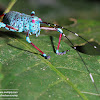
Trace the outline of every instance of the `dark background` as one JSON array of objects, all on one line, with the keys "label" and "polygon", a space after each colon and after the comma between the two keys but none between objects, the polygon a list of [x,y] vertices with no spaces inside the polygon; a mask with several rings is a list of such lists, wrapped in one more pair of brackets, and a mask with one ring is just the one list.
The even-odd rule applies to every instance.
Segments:
[{"label": "dark background", "polygon": [[[100,0],[17,0],[16,4],[15,4],[11,10],[13,10],[25,13],[30,14],[33,9],[35,11],[37,16],[41,17],[43,20],[47,20],[54,21],[56,19],[60,18],[65,17],[69,18],[70,17],[81,19],[92,19],[99,20],[100,18]],[[11,0],[0,0],[0,10],[2,14],[2,11],[6,8],[10,1]]]}]

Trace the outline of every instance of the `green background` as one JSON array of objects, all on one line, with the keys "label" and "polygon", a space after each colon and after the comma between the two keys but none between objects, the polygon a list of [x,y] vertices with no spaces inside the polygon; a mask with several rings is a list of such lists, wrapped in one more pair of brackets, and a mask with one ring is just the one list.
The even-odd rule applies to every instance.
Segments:
[{"label": "green background", "polygon": [[[88,73],[86,69],[79,56],[75,50],[71,48],[71,44],[63,37],[60,47],[60,51],[71,50],[65,55],[58,55],[54,54],[53,45],[56,50],[58,41],[59,33],[51,31],[45,31],[41,30],[41,34],[37,39],[34,35],[30,36],[32,42],[42,50],[42,51],[51,56],[51,58],[47,60],[41,57],[40,53],[25,41],[25,33],[18,33],[10,32],[2,28],[0,31],[0,87],[2,89],[18,89],[18,96],[19,100],[74,100],[82,100],[82,98],[87,100],[98,100],[100,99],[94,86],[91,81]],[[59,25],[69,29],[77,33],[98,47],[96,51],[91,46],[81,39],[75,36],[71,33],[63,30],[66,35],[73,43],[81,53],[80,53],[85,62],[93,76],[98,90],[100,93],[100,45],[99,47],[100,39],[100,2],[93,0],[61,0],[17,0],[16,4],[15,4],[11,10],[18,11],[22,13],[30,14],[33,9],[36,13],[36,16],[40,17],[44,21],[55,23]],[[10,1],[11,0],[0,0],[0,14],[4,11]],[[75,22],[69,20],[69,18],[74,18]],[[76,88],[76,91],[73,86],[73,84]],[[76,92],[79,91],[79,94]],[[81,96],[79,95],[84,94]]]}]

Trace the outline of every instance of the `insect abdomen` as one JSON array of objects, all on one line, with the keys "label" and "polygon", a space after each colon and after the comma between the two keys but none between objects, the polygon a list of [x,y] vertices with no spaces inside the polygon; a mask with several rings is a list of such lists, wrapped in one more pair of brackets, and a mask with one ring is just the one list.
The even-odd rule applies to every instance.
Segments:
[{"label": "insect abdomen", "polygon": [[[26,14],[22,14],[18,12],[14,11],[12,11],[10,12],[5,14],[4,19],[3,17],[3,22],[8,25],[9,25],[19,30],[17,31],[20,32],[21,32],[25,30],[24,27],[25,26],[24,23],[26,23],[26,20],[24,18],[28,19],[27,18],[27,15]],[[6,28],[7,29],[12,31],[16,31],[11,29]],[[27,23],[28,23],[29,22],[27,22]]]}]

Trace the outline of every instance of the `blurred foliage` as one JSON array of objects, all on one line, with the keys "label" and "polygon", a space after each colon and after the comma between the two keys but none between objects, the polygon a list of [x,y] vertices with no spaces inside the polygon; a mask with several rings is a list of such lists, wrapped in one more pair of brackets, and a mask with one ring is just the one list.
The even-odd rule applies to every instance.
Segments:
[{"label": "blurred foliage", "polygon": [[[59,18],[63,16],[64,16],[68,18],[71,17],[75,18],[90,19],[98,19],[99,21],[100,15],[100,3],[95,1],[96,2],[94,2],[87,0],[18,0],[17,2],[12,9],[13,10],[25,13],[30,14],[32,10],[34,10],[38,16],[42,18],[44,20],[52,21],[57,18],[61,19]],[[5,8],[7,7],[9,2],[11,1],[9,0],[0,0],[0,4]]]},{"label": "blurred foliage", "polygon": [[[11,1],[8,6],[3,13],[4,13],[4,14],[9,12],[16,2],[18,0],[11,0]],[[0,23],[2,21],[3,17],[1,17],[0,19]]]},{"label": "blurred foliage", "polygon": [[[81,60],[77,54],[75,50],[72,49],[70,43],[64,38],[62,38],[61,46],[60,47],[60,51],[67,50],[71,50],[65,55],[56,55],[54,52],[57,47],[57,45],[59,34],[56,32],[45,31],[41,30],[41,34],[37,39],[34,35],[30,36],[32,42],[47,54],[50,54],[51,58],[48,60],[44,59],[37,50],[36,50],[30,45],[25,41],[25,35],[20,33],[9,32],[4,29],[0,29],[0,61],[2,65],[1,70],[0,70],[4,77],[2,79],[1,83],[1,87],[4,89],[19,89],[19,96],[20,100],[67,100],[74,100],[72,99],[79,100],[88,98],[88,100],[99,100],[97,93]],[[37,16],[41,17],[43,21],[51,22],[52,23],[56,23],[69,29],[80,34],[83,37],[91,42],[95,43],[100,50],[99,42],[100,44],[100,20],[99,22],[100,16],[100,6],[99,2],[91,0],[55,0],[17,0],[16,4],[15,4],[11,10],[18,11],[23,13],[30,14],[33,9],[35,11]],[[94,50],[91,46],[87,45],[84,41],[77,37],[71,34],[70,32],[64,31],[64,32],[68,37],[79,49],[81,55],[87,65],[95,80],[96,85],[99,91],[100,91],[100,83],[99,85],[100,80],[99,76],[100,76],[100,55],[99,51]],[[11,0],[0,0],[0,4],[2,8],[1,10],[0,8],[1,14],[8,5],[10,1]],[[74,19],[72,22],[68,19],[72,17]],[[71,80],[69,81],[73,82],[68,85],[68,81],[66,80]],[[76,88],[77,89],[73,88],[73,83]],[[80,95],[83,94],[83,95],[81,99]],[[75,92],[79,90],[79,93]]]}]

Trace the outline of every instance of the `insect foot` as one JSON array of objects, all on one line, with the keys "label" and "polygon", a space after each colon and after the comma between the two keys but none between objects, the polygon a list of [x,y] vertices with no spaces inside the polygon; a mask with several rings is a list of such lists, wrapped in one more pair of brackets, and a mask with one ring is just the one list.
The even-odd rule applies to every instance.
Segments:
[{"label": "insect foot", "polygon": [[62,52],[59,52],[57,49],[56,52],[57,55],[62,55],[66,54],[66,51]]},{"label": "insect foot", "polygon": [[49,59],[50,58],[49,54],[47,57],[46,54],[41,55],[46,59]]}]

